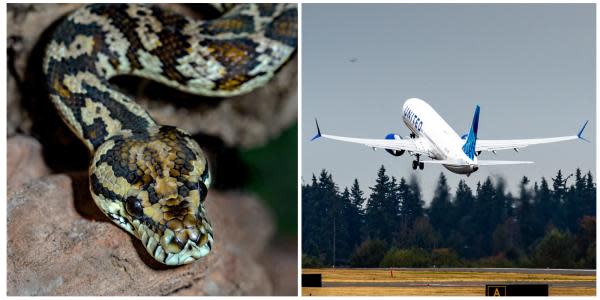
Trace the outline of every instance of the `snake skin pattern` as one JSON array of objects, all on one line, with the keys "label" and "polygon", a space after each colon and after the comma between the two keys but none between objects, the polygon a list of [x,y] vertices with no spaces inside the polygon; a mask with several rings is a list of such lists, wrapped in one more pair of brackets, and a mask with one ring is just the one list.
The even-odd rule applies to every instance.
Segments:
[{"label": "snake skin pattern", "polygon": [[215,7],[225,12],[220,18],[204,21],[197,21],[155,6],[119,4],[86,5],[67,17],[57,28],[47,49],[43,66],[51,99],[64,121],[88,147],[93,155],[89,168],[90,190],[96,204],[112,221],[141,240],[148,252],[159,262],[169,265],[178,265],[190,263],[211,252],[213,240],[212,228],[203,205],[211,179],[207,159],[198,144],[184,130],[158,124],[131,97],[116,90],[108,80],[117,75],[132,75],[150,79],[186,92],[207,96],[231,96],[245,93],[265,84],[297,48],[297,10],[295,4],[242,4],[231,8],[227,5]]}]

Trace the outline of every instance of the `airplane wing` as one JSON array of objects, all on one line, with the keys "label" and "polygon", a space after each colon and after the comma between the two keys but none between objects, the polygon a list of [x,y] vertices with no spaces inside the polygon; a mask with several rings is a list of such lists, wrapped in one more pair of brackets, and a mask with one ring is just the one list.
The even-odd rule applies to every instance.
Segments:
[{"label": "airplane wing", "polygon": [[582,136],[583,131],[587,125],[588,121],[587,120],[577,135],[570,136],[554,137],[548,138],[526,139],[504,140],[476,140],[476,151],[493,151],[511,149],[518,149],[533,145],[551,143],[566,141],[571,140],[581,139],[590,142]]},{"label": "airplane wing", "polygon": [[347,142],[361,144],[373,148],[396,150],[400,151],[403,150],[420,154],[427,154],[430,152],[423,138],[403,139],[398,140],[396,139],[368,139],[347,137],[323,134],[322,135],[318,124],[315,119],[317,127],[317,134],[310,140],[312,141],[322,137],[323,138]]}]

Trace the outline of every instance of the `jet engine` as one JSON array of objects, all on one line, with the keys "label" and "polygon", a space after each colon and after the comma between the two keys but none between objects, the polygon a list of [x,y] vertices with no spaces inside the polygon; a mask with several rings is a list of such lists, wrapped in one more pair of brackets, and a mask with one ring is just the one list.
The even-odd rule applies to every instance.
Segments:
[{"label": "jet engine", "polygon": [[[400,156],[404,154],[405,150],[401,150],[385,149],[387,152],[394,156]],[[402,138],[401,136],[393,133],[390,133],[386,135],[385,139],[388,140],[401,140]]]}]

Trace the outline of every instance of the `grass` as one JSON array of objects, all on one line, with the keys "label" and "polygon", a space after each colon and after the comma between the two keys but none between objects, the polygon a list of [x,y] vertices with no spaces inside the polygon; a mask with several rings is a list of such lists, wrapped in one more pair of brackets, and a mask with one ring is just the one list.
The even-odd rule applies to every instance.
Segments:
[{"label": "grass", "polygon": [[[393,270],[393,278],[389,269],[327,269],[303,269],[303,274],[320,273],[324,283],[343,282],[359,282],[363,283],[376,282],[430,283],[459,282],[485,282],[489,283],[510,282],[546,282],[550,283],[571,282],[590,282],[595,283],[596,275],[544,274],[505,273],[487,272],[467,272],[419,270]],[[484,295],[484,286],[446,287],[433,286],[415,287],[371,287],[367,286],[353,287],[340,287],[302,288],[302,295],[359,295],[363,296],[370,295],[390,295],[413,296],[421,295],[456,296],[467,295],[480,296]],[[595,287],[550,287],[550,295],[561,296],[593,296],[596,292]]]}]

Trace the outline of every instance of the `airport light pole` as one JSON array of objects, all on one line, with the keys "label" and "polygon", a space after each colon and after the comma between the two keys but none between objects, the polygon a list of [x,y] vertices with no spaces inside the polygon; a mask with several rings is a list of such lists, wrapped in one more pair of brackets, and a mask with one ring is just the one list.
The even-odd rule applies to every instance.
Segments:
[{"label": "airport light pole", "polygon": [[336,210],[334,210],[333,221],[333,262],[332,267],[335,268],[335,260],[336,236]]}]

